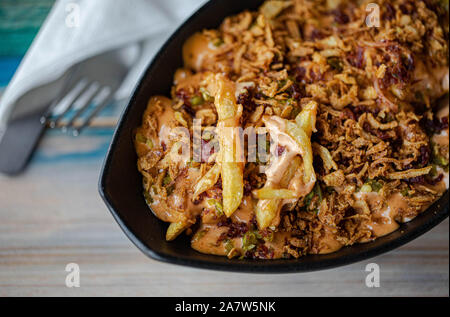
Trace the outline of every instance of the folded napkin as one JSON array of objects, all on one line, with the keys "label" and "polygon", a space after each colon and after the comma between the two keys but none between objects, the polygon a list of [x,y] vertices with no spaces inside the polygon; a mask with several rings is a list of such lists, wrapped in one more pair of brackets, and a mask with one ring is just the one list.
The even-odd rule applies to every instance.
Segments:
[{"label": "folded napkin", "polygon": [[39,90],[39,105],[45,104],[55,98],[61,85],[56,85],[72,66],[86,59],[114,49],[131,46],[140,43],[141,54],[131,54],[129,63],[130,69],[126,78],[116,95],[117,99],[125,98],[130,95],[134,86],[148,63],[162,44],[179,24],[196,9],[206,1],[204,0],[59,0],[55,4],[6,90],[0,100],[0,139],[3,130],[8,120],[17,113],[25,113],[34,105],[36,91]]}]

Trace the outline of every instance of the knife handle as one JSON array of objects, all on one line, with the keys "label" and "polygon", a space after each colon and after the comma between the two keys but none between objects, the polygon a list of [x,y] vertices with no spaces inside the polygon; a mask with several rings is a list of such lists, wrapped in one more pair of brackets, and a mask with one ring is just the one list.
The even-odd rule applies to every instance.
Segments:
[{"label": "knife handle", "polygon": [[46,112],[41,110],[37,112],[28,114],[19,118],[10,121],[7,126],[2,138],[0,140],[0,172],[9,175],[16,175],[22,172],[27,165],[31,157],[45,130],[46,125],[41,123],[41,118]]}]

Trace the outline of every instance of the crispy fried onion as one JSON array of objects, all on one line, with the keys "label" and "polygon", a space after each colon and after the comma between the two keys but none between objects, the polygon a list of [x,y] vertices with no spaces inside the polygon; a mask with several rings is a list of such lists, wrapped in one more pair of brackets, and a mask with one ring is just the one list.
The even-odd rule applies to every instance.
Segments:
[{"label": "crispy fried onion", "polygon": [[386,176],[390,179],[408,179],[420,176],[429,174],[432,168],[432,166],[431,165],[426,167],[418,169],[412,169],[404,171],[390,173]]}]

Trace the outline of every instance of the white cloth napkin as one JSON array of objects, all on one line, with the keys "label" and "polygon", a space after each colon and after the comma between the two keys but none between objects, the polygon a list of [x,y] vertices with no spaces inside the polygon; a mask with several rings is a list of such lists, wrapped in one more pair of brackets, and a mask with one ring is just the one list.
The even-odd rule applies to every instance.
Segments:
[{"label": "white cloth napkin", "polygon": [[[0,101],[0,140],[2,130],[15,108],[26,107],[34,100],[29,97],[25,105],[20,101],[35,88],[54,82],[61,78],[70,67],[77,63],[110,50],[128,46],[141,42],[144,52],[140,56],[139,60],[132,61],[128,75],[116,95],[117,99],[128,97],[141,74],[153,56],[162,44],[182,21],[206,1],[202,0],[58,0],[55,4],[2,97]],[[50,99],[55,97],[50,93],[46,98]]]}]

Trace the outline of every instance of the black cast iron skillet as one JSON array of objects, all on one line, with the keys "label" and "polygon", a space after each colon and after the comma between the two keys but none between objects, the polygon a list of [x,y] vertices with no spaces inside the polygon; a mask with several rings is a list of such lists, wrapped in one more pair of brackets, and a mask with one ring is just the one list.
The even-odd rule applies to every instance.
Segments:
[{"label": "black cast iron skillet", "polygon": [[216,28],[226,16],[248,9],[255,9],[263,2],[259,0],[216,0],[209,2],[200,9],[174,33],[161,49],[145,72],[120,120],[101,173],[99,187],[100,194],[114,217],[124,232],[141,251],[153,259],[171,263],[195,267],[228,271],[280,273],[285,272],[303,272],[331,268],[363,260],[394,249],[410,241],[428,231],[446,218],[449,212],[449,199],[448,192],[427,210],[412,221],[403,225],[396,231],[373,242],[346,247],[337,252],[326,255],[310,255],[297,259],[263,260],[244,260],[201,254],[191,248],[188,238],[183,235],[172,242],[165,242],[165,233],[168,225],[157,219],[150,211],[143,198],[142,178],[137,169],[137,159],[133,143],[133,130],[140,125],[142,116],[150,97],[154,95],[169,95],[173,76],[176,69],[182,65],[181,50],[184,41],[192,34],[205,28]]}]

